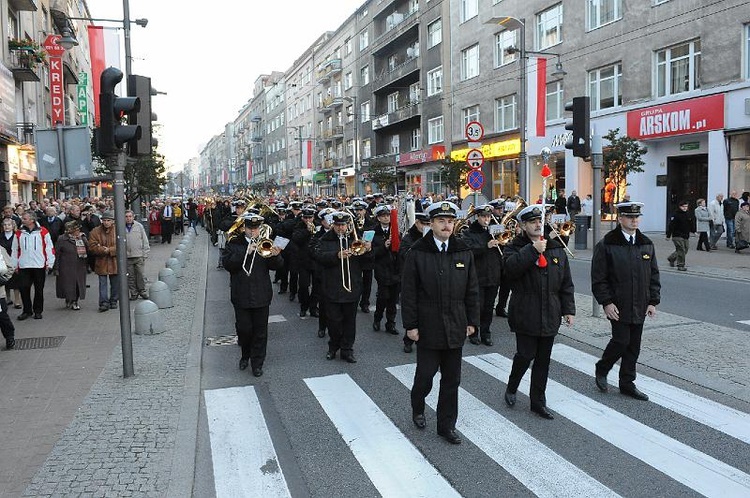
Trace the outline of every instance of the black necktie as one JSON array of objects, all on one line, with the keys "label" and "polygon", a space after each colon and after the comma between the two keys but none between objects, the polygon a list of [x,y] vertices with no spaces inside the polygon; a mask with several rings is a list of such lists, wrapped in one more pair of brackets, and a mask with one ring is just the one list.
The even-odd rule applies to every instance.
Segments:
[{"label": "black necktie", "polygon": [[632,235],[630,235],[629,241],[630,245],[634,245],[634,236]]},{"label": "black necktie", "polygon": [[441,245],[441,253],[445,253],[447,247],[445,242],[444,241]]}]

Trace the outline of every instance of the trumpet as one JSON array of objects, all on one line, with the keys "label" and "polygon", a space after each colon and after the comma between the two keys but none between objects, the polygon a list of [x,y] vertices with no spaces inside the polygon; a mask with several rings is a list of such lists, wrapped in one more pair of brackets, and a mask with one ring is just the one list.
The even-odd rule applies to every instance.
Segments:
[{"label": "trumpet", "polygon": [[[248,277],[251,274],[253,269],[256,255],[259,255],[264,258],[270,258],[273,254],[273,242],[271,239],[272,228],[265,224],[261,224],[259,231],[259,236],[250,240],[243,261],[242,267]],[[249,269],[246,269],[246,265],[249,254],[254,244],[255,248],[251,260]]]}]

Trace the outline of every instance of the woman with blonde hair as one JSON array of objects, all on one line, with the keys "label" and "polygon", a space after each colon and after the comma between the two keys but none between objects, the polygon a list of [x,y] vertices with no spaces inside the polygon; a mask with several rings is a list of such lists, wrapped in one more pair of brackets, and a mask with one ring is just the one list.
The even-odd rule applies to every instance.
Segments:
[{"label": "woman with blonde hair", "polygon": [[[0,233],[0,246],[7,252],[2,256],[7,256],[6,263],[10,261],[10,256],[13,239],[17,228],[15,221],[11,218],[6,218],[2,220],[2,233]],[[22,309],[20,293],[17,288],[12,287],[12,281],[4,286],[5,287],[5,291],[4,295],[8,306],[9,306],[15,303],[14,307],[17,309]],[[11,300],[11,289],[13,292],[13,297]]]}]

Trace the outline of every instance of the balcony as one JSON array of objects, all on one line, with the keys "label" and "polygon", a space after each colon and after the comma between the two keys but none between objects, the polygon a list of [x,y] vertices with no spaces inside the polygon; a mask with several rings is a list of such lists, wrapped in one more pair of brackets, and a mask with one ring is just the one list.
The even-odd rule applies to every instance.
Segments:
[{"label": "balcony", "polygon": [[330,169],[337,168],[338,166],[338,159],[334,158],[328,158],[330,159],[325,159],[323,162],[323,169]]},{"label": "balcony", "polygon": [[38,9],[37,4],[36,6],[35,0],[9,0],[8,4],[13,10],[20,11],[37,11]]},{"label": "balcony", "polygon": [[316,73],[316,78],[318,83],[323,83],[329,80],[332,76],[341,72],[342,66],[341,59],[335,58],[337,59],[330,59],[320,65],[318,70]]},{"label": "balcony", "polygon": [[28,47],[22,47],[14,44],[12,39],[9,43],[9,50],[10,54],[9,61],[9,67],[16,81],[29,81],[36,82],[41,81],[36,71],[40,64],[44,62],[44,53],[32,41]]},{"label": "balcony", "polygon": [[375,131],[380,130],[404,121],[417,117],[421,115],[421,104],[417,102],[405,106],[396,110],[397,111],[382,114],[372,120],[372,130]]},{"label": "balcony", "polygon": [[34,133],[36,126],[34,123],[28,122],[22,122],[20,123],[16,123],[17,135],[19,141],[23,144],[35,144],[35,133]]},{"label": "balcony", "polygon": [[333,108],[341,106],[343,103],[342,97],[336,96],[326,96],[320,104],[320,108],[323,112],[327,112],[332,110]]},{"label": "balcony", "polygon": [[334,127],[323,130],[322,135],[323,140],[329,141],[333,140],[337,138],[342,138],[344,133],[343,126],[334,126]]},{"label": "balcony", "polygon": [[419,71],[418,56],[407,56],[405,60],[391,69],[386,68],[378,75],[376,77],[373,83],[374,90],[377,91],[417,71]]},{"label": "balcony", "polygon": [[372,53],[375,53],[399,38],[413,28],[417,26],[419,21],[418,9],[404,14],[395,12],[386,18],[384,27],[385,29],[381,34],[377,35],[371,46]]}]

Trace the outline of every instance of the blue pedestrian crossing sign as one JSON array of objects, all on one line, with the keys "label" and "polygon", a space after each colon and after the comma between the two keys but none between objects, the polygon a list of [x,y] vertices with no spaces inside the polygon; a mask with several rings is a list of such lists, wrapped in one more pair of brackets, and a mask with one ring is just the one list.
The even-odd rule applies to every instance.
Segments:
[{"label": "blue pedestrian crossing sign", "polygon": [[467,186],[473,190],[479,190],[483,187],[484,183],[484,175],[481,170],[475,170],[470,171],[467,175]]}]

